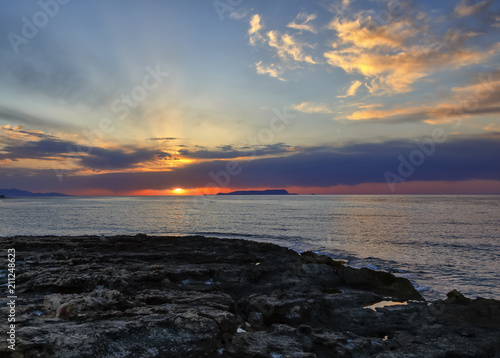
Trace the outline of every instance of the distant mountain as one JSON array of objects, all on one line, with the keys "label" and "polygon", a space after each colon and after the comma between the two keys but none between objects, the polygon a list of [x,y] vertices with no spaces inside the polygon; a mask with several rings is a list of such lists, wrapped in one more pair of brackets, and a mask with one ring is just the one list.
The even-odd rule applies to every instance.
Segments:
[{"label": "distant mountain", "polygon": [[263,191],[256,190],[240,191],[236,191],[228,193],[219,193],[216,195],[298,195],[296,194],[291,194],[287,192],[289,191],[282,189],[268,189],[266,190],[261,190]]},{"label": "distant mountain", "polygon": [[58,193],[32,193],[32,192],[15,189],[0,189],[0,195],[2,195],[5,197],[52,197],[67,196],[71,196],[66,194]]}]

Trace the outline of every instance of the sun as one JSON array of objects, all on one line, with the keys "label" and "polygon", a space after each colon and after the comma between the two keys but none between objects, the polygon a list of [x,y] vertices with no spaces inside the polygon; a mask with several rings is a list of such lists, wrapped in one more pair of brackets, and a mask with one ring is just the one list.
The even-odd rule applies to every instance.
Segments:
[{"label": "sun", "polygon": [[177,188],[172,191],[176,194],[181,194],[185,191],[181,188]]}]

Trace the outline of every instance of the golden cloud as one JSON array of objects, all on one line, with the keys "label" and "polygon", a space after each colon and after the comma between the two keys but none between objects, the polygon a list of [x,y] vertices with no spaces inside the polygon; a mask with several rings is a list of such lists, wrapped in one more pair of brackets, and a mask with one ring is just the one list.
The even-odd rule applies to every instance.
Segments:
[{"label": "golden cloud", "polygon": [[260,30],[264,27],[261,24],[261,16],[257,14],[255,14],[251,17],[250,22],[250,28],[248,31],[249,41],[252,46],[256,44],[258,42],[264,42],[264,37],[260,34]]},{"label": "golden cloud", "polygon": [[366,18],[361,18],[351,21],[345,20],[341,22],[339,19],[334,19],[328,26],[329,29],[337,31],[339,40],[343,44],[351,44],[361,48],[371,49],[376,47],[397,48],[403,46],[405,40],[415,36],[414,28],[406,21],[394,21],[380,27],[370,15]]},{"label": "golden cloud", "polygon": [[[461,87],[454,87],[448,99],[419,106],[413,105],[399,106],[387,109],[378,109],[377,105],[365,106],[362,110],[353,112],[345,118],[356,121],[369,120],[384,120],[406,122],[415,121],[420,121],[429,124],[435,124],[455,122],[459,122],[464,118],[474,118],[478,116],[485,116],[498,115],[500,108],[498,104],[498,99],[500,96],[500,80],[492,78],[500,73],[495,72],[494,74],[480,74],[474,83],[467,84]],[[483,129],[487,130],[495,127],[491,125]]]},{"label": "golden cloud", "polygon": [[[338,67],[350,74],[360,74],[365,76],[367,81],[366,85],[372,94],[382,94],[405,93],[412,91],[415,82],[440,70],[446,70],[457,69],[474,64],[486,63],[491,57],[499,52],[499,45],[493,45],[489,48],[478,50],[467,45],[467,41],[483,34],[473,31],[465,31],[454,27],[441,36],[431,36],[428,24],[421,11],[411,16],[407,15],[394,18],[381,24],[379,20],[371,15],[359,14],[353,19],[335,19],[329,23],[328,28],[336,32],[336,39],[329,50],[324,53],[327,63],[334,67]],[[467,8],[469,12],[480,11],[475,5]],[[465,3],[461,2],[462,6],[456,8],[465,13]],[[480,3],[479,7],[487,5]]]},{"label": "golden cloud", "polygon": [[345,95],[339,96],[336,97],[339,98],[345,98],[350,96],[354,96],[357,92],[357,91],[362,84],[362,82],[358,80],[354,81],[353,81],[347,90]]},{"label": "golden cloud", "polygon": [[333,112],[326,104],[322,103],[307,102],[303,102],[292,107],[299,112],[308,113],[333,113]]},{"label": "golden cloud", "polygon": [[260,62],[255,63],[257,73],[260,74],[267,74],[273,78],[277,78],[282,81],[287,81],[279,76],[284,72],[281,66],[276,64],[264,65],[263,66],[262,61],[258,61]]},{"label": "golden cloud", "polygon": [[299,62],[305,62],[313,64],[317,62],[313,60],[311,56],[305,55],[303,51],[303,47],[309,46],[303,43],[299,43],[294,37],[294,36],[286,33],[281,35],[278,31],[268,31],[267,35],[269,40],[268,42],[269,46],[275,48],[279,57],[283,60],[287,60],[292,59]]}]

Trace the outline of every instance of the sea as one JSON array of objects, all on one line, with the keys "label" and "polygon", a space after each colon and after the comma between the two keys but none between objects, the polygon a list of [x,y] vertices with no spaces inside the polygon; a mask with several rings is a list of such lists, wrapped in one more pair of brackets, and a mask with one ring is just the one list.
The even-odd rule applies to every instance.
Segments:
[{"label": "sea", "polygon": [[384,270],[409,279],[426,299],[443,299],[449,291],[456,289],[471,298],[478,297],[500,299],[500,196],[462,195],[349,195],[345,196],[329,195],[285,196],[206,196],[198,197],[180,196],[158,197],[35,197],[6,199],[0,200],[0,238],[18,235],[38,236],[43,235],[133,235],[139,233],[150,235],[203,235],[211,237],[252,240],[277,244],[301,252],[309,250],[328,255],[335,259],[344,260],[351,266]]}]

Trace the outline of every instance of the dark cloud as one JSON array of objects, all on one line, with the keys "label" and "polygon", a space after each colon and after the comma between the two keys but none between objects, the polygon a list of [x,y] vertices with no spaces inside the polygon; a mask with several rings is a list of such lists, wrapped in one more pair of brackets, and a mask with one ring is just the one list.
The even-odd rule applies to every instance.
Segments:
[{"label": "dark cloud", "polygon": [[80,164],[90,169],[113,170],[120,169],[133,168],[141,163],[153,161],[157,159],[171,158],[171,154],[161,151],[141,148],[137,148],[131,151],[115,150],[97,148],[93,148],[89,155],[80,158]]},{"label": "dark cloud", "polygon": [[282,154],[291,152],[292,147],[282,143],[276,143],[278,144],[250,147],[245,147],[239,150],[231,145],[226,145],[218,146],[219,150],[212,151],[204,149],[200,150],[192,151],[185,149],[178,150],[180,155],[188,158],[199,159],[232,159],[242,157],[258,157],[262,156]]},{"label": "dark cloud", "polygon": [[181,138],[167,137],[157,137],[153,138],[148,138],[145,140],[154,141],[164,141],[168,142],[169,141],[180,139]]},{"label": "dark cloud", "polygon": [[[412,154],[422,150],[414,141],[389,141],[381,143],[362,143],[352,144],[342,147],[318,147],[281,158],[258,158],[231,163],[241,168],[241,173],[237,175],[229,175],[227,169],[228,161],[218,160],[194,164],[171,171],[153,172],[100,174],[91,176],[70,175],[59,183],[53,171],[40,171],[30,176],[18,169],[10,170],[4,168],[0,170],[0,187],[17,187],[28,190],[69,192],[84,189],[107,189],[117,193],[126,191],[147,189],[160,190],[176,187],[193,188],[222,185],[229,179],[227,186],[238,188],[265,187],[316,186],[325,187],[337,185],[354,185],[364,183],[385,183],[384,173],[389,171],[397,175],[402,160],[411,161]],[[500,180],[500,134],[494,134],[467,138],[451,138],[443,143],[436,143],[434,150],[430,155],[424,154],[422,163],[413,166],[415,171],[404,180],[409,181],[457,181],[477,179]],[[102,155],[110,160],[112,155]],[[146,157],[139,156],[142,161]]]},{"label": "dark cloud", "polygon": [[106,170],[111,170],[133,168],[140,163],[162,159],[172,158],[171,154],[160,150],[131,147],[120,149],[107,149],[96,147],[81,146],[74,142],[61,140],[52,138],[47,138],[37,141],[19,141],[15,144],[9,144],[0,149],[0,160],[11,159],[9,160],[30,159],[47,160],[72,158],[77,160],[81,166],[89,169]]},{"label": "dark cloud", "polygon": [[75,144],[72,142],[63,141],[56,139],[51,139],[47,138],[39,141],[19,141],[15,144],[4,146],[0,151],[0,159],[9,159],[13,160],[24,159],[35,159],[44,160],[55,157],[60,157],[75,150]]},{"label": "dark cloud", "polygon": [[233,146],[231,145],[223,145],[216,147],[223,151],[231,151],[233,150]]}]

